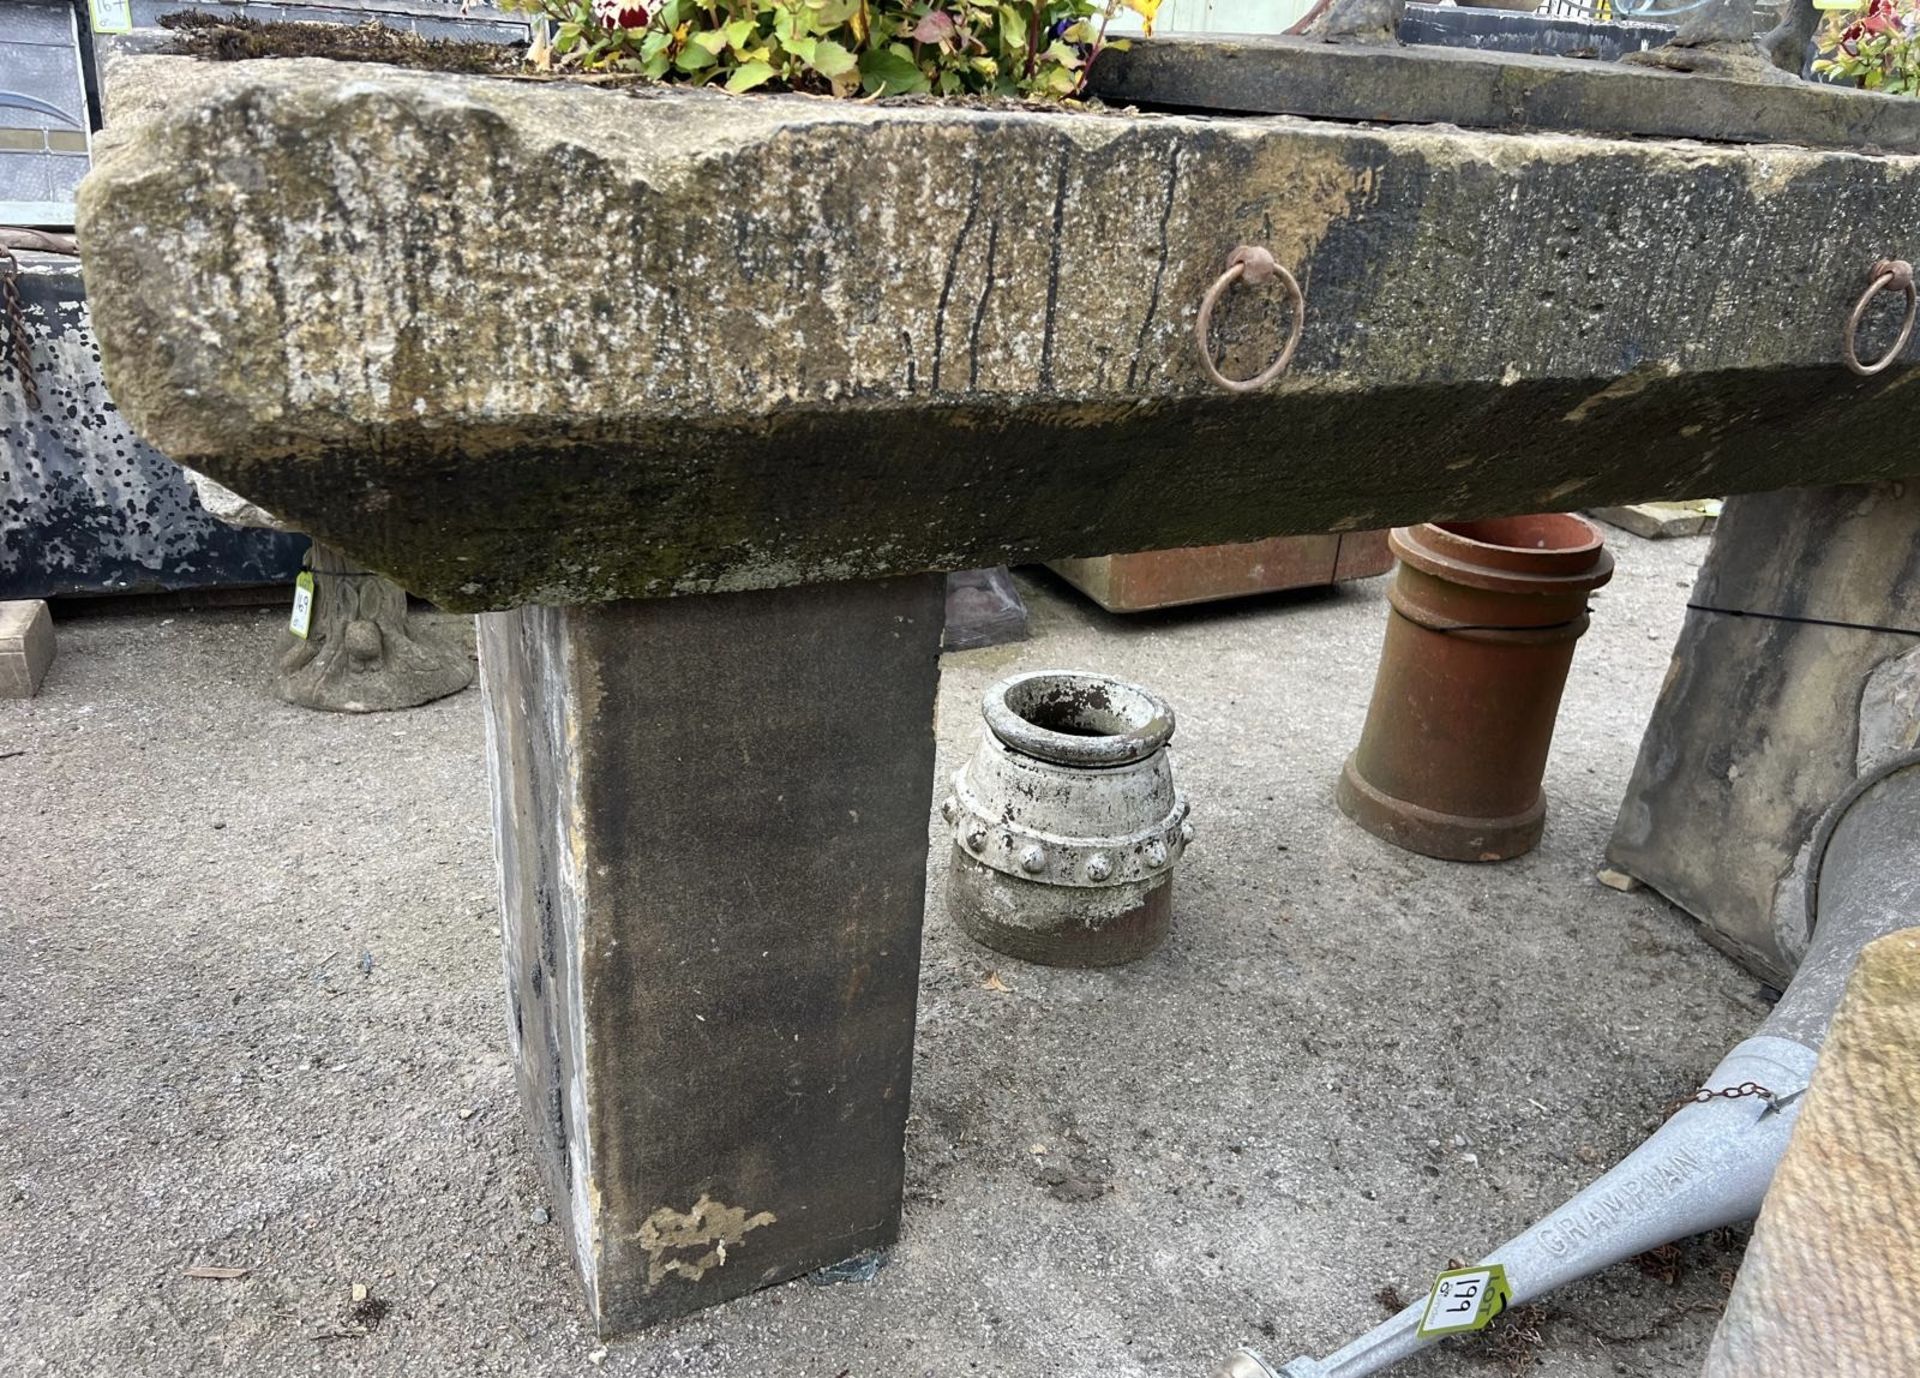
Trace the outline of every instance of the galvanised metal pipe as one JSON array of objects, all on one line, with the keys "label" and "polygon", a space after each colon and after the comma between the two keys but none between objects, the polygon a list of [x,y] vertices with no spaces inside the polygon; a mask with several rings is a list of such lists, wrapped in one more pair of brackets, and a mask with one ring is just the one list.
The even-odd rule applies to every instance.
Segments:
[{"label": "galvanised metal pipe", "polygon": [[[1485,1258],[1503,1265],[1512,1290],[1511,1304],[1519,1304],[1653,1247],[1755,1216],[1788,1141],[1820,1047],[1859,951],[1870,941],[1911,924],[1920,907],[1920,752],[1891,760],[1862,780],[1830,809],[1817,830],[1809,872],[1810,947],[1791,984],[1755,1034],[1732,1048],[1704,1085],[1716,1091],[1754,1082],[1771,1090],[1772,1097],[1719,1098],[1686,1104],[1637,1150],[1584,1191]],[[1364,1378],[1432,1344],[1415,1333],[1427,1303],[1424,1298],[1326,1358],[1298,1357],[1277,1370],[1251,1350],[1240,1350],[1218,1365],[1215,1378]]]}]

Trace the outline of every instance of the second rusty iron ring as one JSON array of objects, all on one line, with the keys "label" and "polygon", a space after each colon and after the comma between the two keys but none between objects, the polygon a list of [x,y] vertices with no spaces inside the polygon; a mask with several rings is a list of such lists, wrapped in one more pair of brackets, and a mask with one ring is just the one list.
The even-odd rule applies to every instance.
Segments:
[{"label": "second rusty iron ring", "polygon": [[[1843,337],[1843,358],[1851,371],[1862,377],[1872,376],[1889,367],[1904,349],[1912,336],[1916,318],[1916,290],[1912,263],[1899,259],[1880,259],[1870,270],[1870,283],[1855,305],[1847,323]],[[1878,360],[1870,364],[1862,364],[1858,358],[1855,340],[1861,321],[1872,299],[1881,291],[1891,287],[1904,293],[1906,304],[1902,324],[1896,341]]]},{"label": "second rusty iron ring", "polygon": [[[1204,371],[1215,383],[1226,390],[1245,393],[1264,389],[1286,371],[1293,359],[1303,333],[1306,304],[1302,289],[1290,270],[1277,262],[1269,251],[1259,246],[1239,245],[1229,254],[1228,265],[1203,297],[1195,324],[1195,337]],[[1248,379],[1235,379],[1224,374],[1214,359],[1210,336],[1212,313],[1226,290],[1238,280],[1257,285],[1278,277],[1292,303],[1292,325],[1282,351],[1264,370]]]}]

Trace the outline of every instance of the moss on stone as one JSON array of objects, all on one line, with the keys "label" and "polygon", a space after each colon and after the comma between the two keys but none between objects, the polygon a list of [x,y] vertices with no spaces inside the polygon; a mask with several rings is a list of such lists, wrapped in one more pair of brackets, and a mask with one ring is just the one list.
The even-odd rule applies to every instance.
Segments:
[{"label": "moss on stone", "polygon": [[315,57],[335,60],[371,62],[419,70],[469,74],[511,72],[524,65],[521,45],[420,37],[371,20],[356,26],[298,22],[268,22],[188,10],[160,16],[159,25],[175,34],[166,53],[225,62],[271,58]]}]

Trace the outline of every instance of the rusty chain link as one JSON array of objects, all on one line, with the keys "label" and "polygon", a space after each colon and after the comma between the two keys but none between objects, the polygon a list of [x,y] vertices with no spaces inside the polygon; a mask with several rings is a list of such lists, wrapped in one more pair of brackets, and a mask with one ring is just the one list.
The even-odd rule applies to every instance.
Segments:
[{"label": "rusty chain link", "polygon": [[1716,1099],[1732,1100],[1749,1097],[1756,1097],[1771,1103],[1775,1100],[1775,1093],[1761,1084],[1751,1081],[1745,1081],[1736,1086],[1716,1089],[1701,1087],[1692,1094],[1677,1098],[1668,1104],[1666,1114],[1670,1116],[1688,1104],[1706,1103]]},{"label": "rusty chain link", "polygon": [[6,354],[12,372],[19,380],[28,411],[38,411],[40,403],[36,379],[32,369],[31,343],[18,284],[18,263],[10,249],[0,245],[0,306],[7,335]]},{"label": "rusty chain link", "polygon": [[[1899,259],[1881,259],[1870,268],[1870,283],[1857,302],[1848,320],[1843,337],[1843,358],[1850,370],[1861,377],[1871,376],[1889,367],[1906,346],[1914,330],[1917,304],[1914,270],[1910,262]],[[1857,353],[1856,336],[1863,317],[1870,303],[1879,292],[1890,289],[1902,293],[1905,299],[1905,309],[1896,341],[1877,361],[1862,365]]]}]

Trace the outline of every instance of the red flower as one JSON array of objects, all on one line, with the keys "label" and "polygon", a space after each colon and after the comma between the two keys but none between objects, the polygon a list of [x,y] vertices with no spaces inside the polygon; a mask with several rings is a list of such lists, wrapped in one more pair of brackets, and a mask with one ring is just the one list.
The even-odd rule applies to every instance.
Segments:
[{"label": "red flower", "polygon": [[594,18],[605,28],[637,29],[646,27],[649,21],[649,13],[644,0],[594,0],[593,7]]}]

